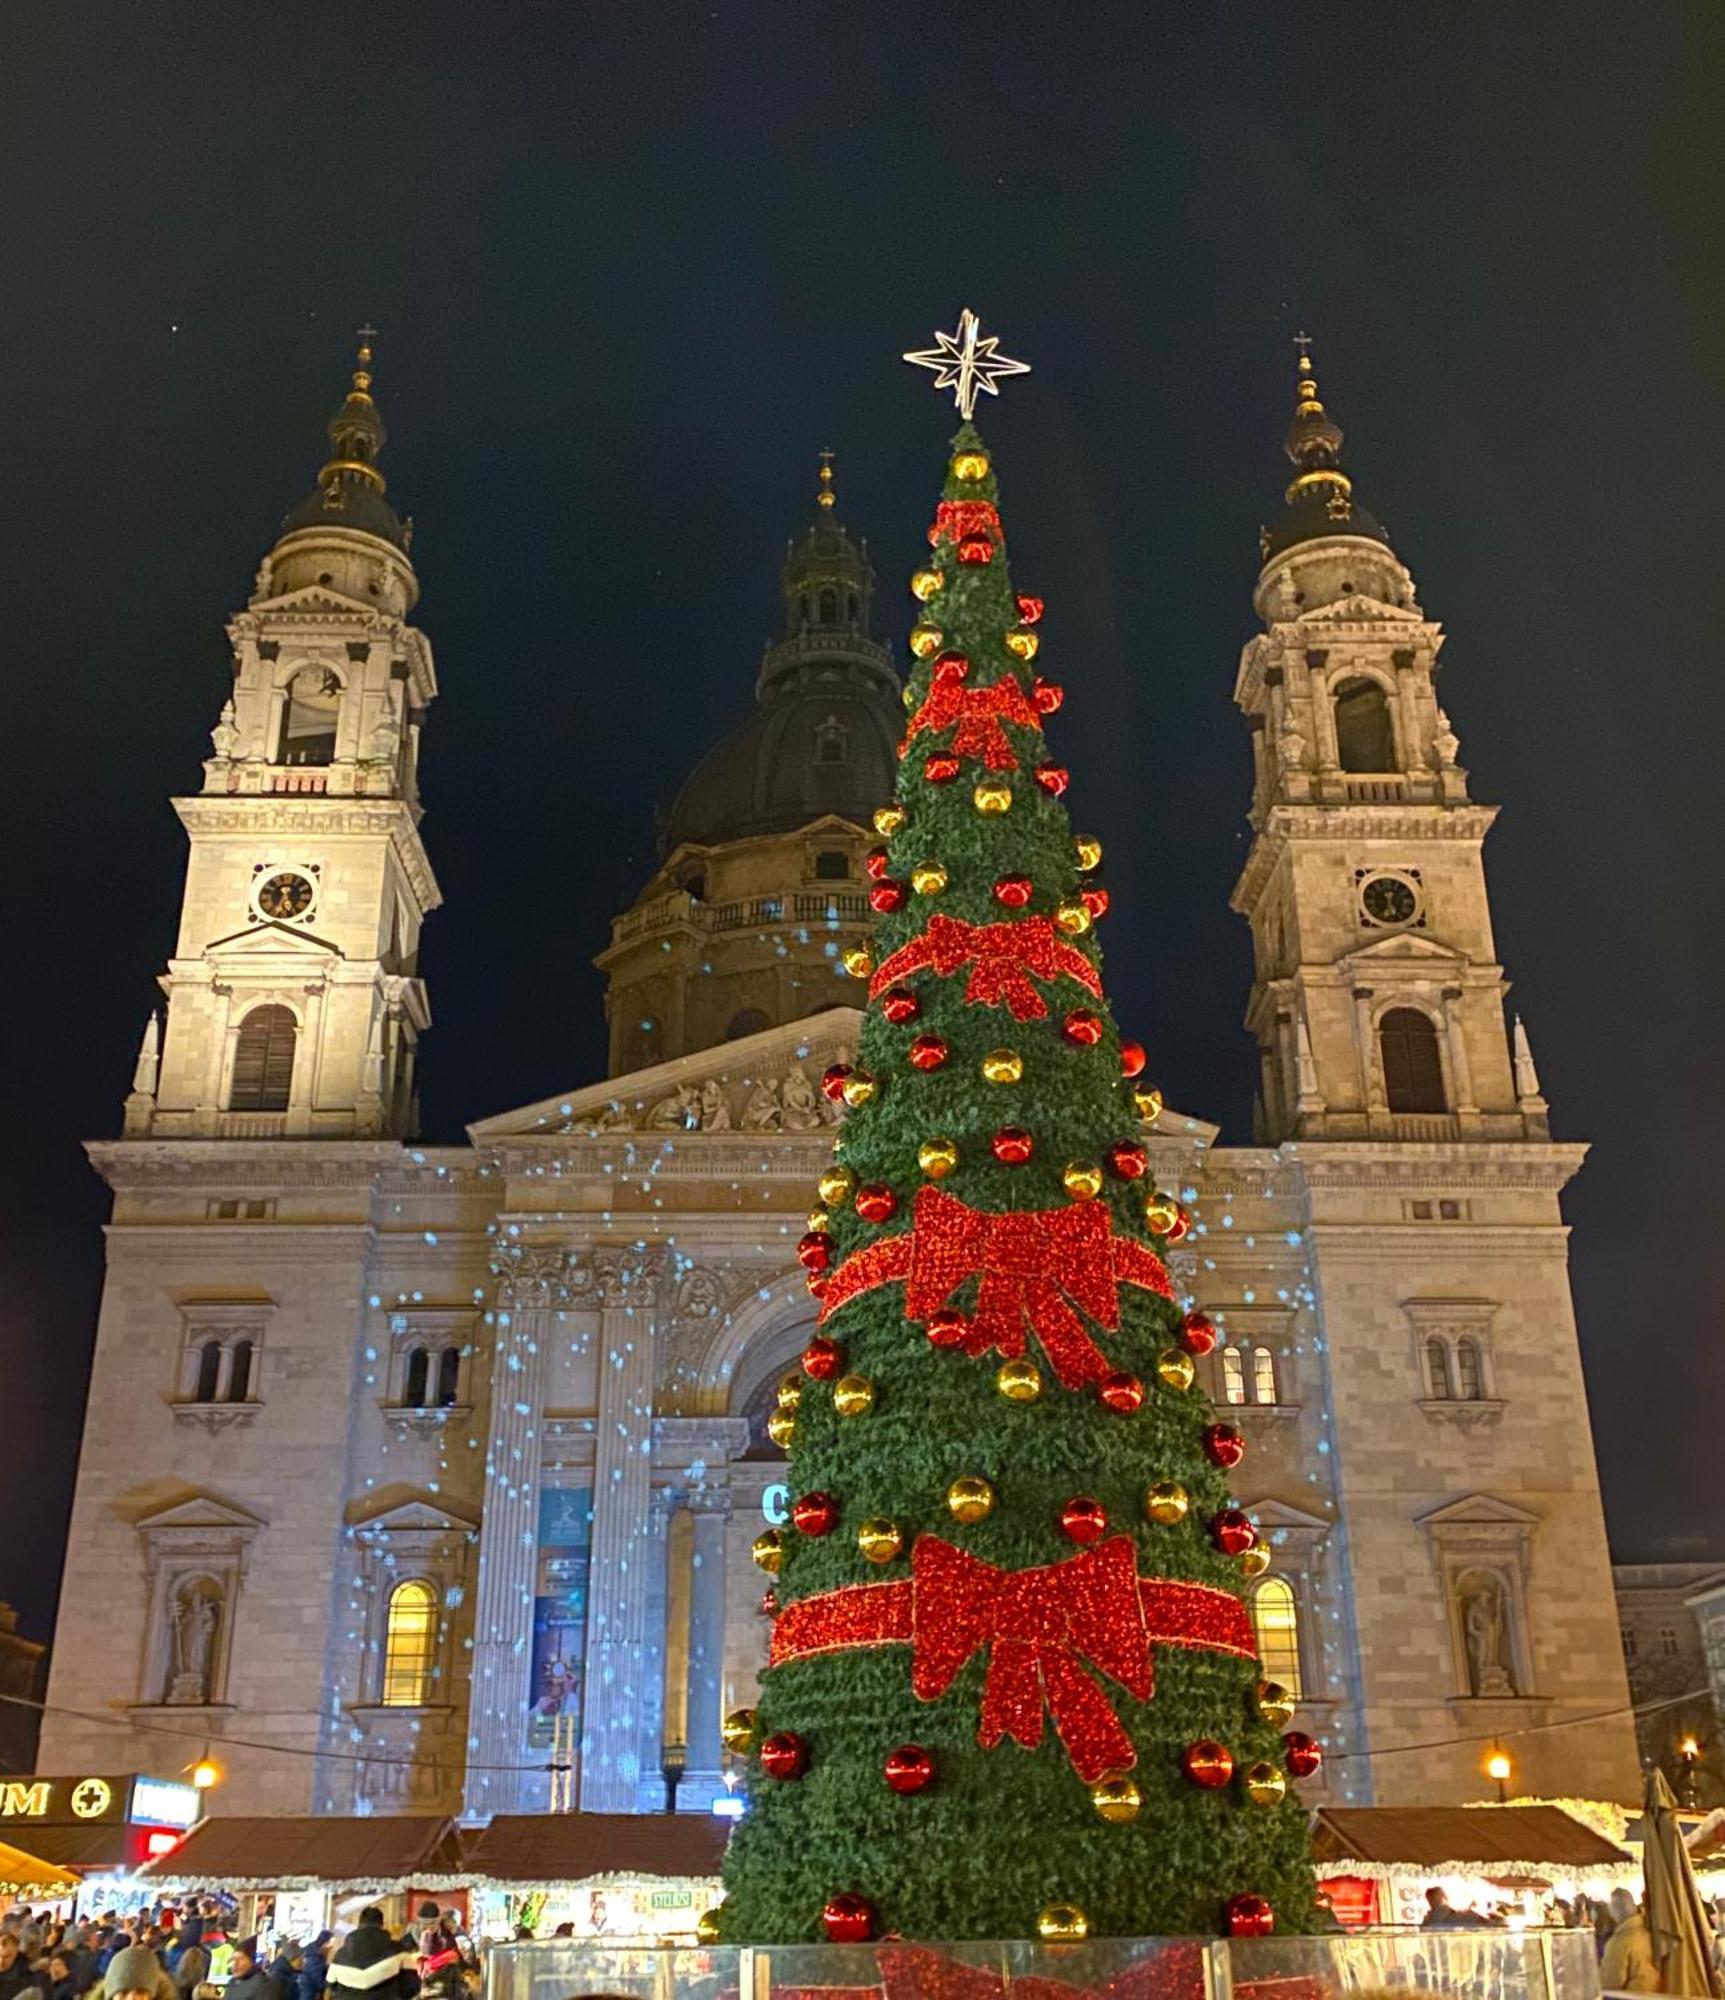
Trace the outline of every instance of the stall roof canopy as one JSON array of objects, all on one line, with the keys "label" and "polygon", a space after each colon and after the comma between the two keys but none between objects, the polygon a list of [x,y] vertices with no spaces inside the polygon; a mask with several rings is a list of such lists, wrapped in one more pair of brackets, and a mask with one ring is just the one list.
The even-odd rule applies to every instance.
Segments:
[{"label": "stall roof canopy", "polygon": [[28,1853],[5,1842],[0,1842],[0,1886],[14,1892],[68,1889],[76,1887],[80,1878],[32,1853]]},{"label": "stall roof canopy", "polygon": [[577,1814],[499,1815],[468,1842],[465,1865],[474,1874],[498,1882],[578,1881],[598,1874],[625,1873],[674,1877],[702,1877],[717,1875],[732,1823],[709,1814]]},{"label": "stall roof canopy", "polygon": [[265,1817],[217,1815],[197,1823],[174,1850],[139,1872],[152,1876],[279,1884],[297,1881],[376,1882],[461,1872],[460,1843],[452,1819],[437,1816]]},{"label": "stall roof canopy", "polygon": [[1525,1863],[1575,1869],[1622,1865],[1631,1857],[1561,1808],[1547,1805],[1321,1808],[1313,1817],[1312,1852],[1317,1863],[1355,1861],[1386,1866],[1399,1864],[1435,1868],[1448,1862],[1488,1867]]},{"label": "stall roof canopy", "polygon": [[32,1853],[40,1859],[61,1867],[76,1869],[104,1869],[126,1866],[129,1853],[127,1826],[118,1823],[44,1824],[28,1822]]}]

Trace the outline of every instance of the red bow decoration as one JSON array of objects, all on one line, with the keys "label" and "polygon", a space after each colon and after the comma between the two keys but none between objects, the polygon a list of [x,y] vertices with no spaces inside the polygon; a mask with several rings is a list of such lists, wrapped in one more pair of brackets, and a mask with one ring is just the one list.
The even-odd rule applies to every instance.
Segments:
[{"label": "red bow decoration", "polygon": [[921,731],[937,732],[957,724],[951,747],[953,755],[981,758],[990,770],[1016,770],[1019,762],[1006,737],[1002,724],[1003,720],[1040,730],[1041,716],[1019,681],[1010,674],[989,685],[978,687],[942,682],[935,684],[911,718],[899,752],[901,758]]},{"label": "red bow decoration", "polygon": [[1154,1691],[1150,1650],[1139,1594],[1135,1548],[1129,1536],[1119,1535],[1091,1550],[1052,1565],[1014,1572],[999,1569],[930,1536],[919,1538],[913,1553],[914,1612],[912,1689],[920,1700],[943,1695],[969,1657],[986,1646],[989,1652],[977,1741],[990,1749],[1007,1736],[1031,1750],[1042,1741],[1044,1704],[1079,1777],[1088,1783],[1136,1763],[1134,1745],[1100,1686],[1079,1667],[1080,1657],[1091,1661],[1142,1702]]},{"label": "red bow decoration", "polygon": [[906,1281],[905,1314],[912,1322],[925,1323],[968,1278],[980,1278],[980,1289],[964,1345],[972,1357],[994,1350],[1012,1359],[1026,1352],[1026,1325],[1035,1332],[1064,1387],[1075,1388],[1100,1380],[1111,1369],[1069,1299],[1109,1332],[1119,1327],[1118,1284],[1127,1282],[1171,1298],[1171,1284],[1161,1260],[1143,1244],[1111,1234],[1109,1212],[1102,1202],[1083,1202],[1059,1209],[996,1213],[973,1209],[935,1186],[924,1186],[915,1197],[913,1229],[855,1251],[829,1279],[821,1301],[820,1324],[858,1294],[900,1278]]},{"label": "red bow decoration", "polygon": [[932,916],[924,933],[889,955],[872,976],[868,997],[873,1001],[895,981],[925,968],[947,978],[969,963],[974,966],[965,994],[966,1004],[1006,1005],[1018,1021],[1045,1017],[1050,1009],[1031,978],[1047,981],[1063,976],[1079,981],[1094,997],[1101,998],[1101,979],[1093,962],[1059,933],[1047,917],[985,924],[974,924],[945,915]]}]

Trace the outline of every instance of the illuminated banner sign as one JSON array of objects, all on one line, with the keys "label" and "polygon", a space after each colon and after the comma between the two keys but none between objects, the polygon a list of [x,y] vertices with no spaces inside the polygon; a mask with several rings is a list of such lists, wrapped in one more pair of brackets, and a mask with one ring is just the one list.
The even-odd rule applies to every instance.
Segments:
[{"label": "illuminated banner sign", "polygon": [[35,1777],[0,1782],[0,1822],[32,1821],[53,1824],[124,1824],[131,1776],[76,1776],[47,1778]]},{"label": "illuminated banner sign", "polygon": [[193,1785],[139,1775],[133,1780],[127,1817],[131,1823],[170,1828],[183,1831],[195,1824],[200,1816],[200,1795]]}]

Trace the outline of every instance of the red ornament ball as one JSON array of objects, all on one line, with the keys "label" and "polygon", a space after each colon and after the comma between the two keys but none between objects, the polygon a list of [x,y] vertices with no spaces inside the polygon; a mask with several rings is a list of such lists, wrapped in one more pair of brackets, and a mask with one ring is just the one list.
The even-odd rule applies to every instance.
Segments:
[{"label": "red ornament ball", "polygon": [[1044,612],[1044,601],[1038,597],[1019,593],[1016,598],[1016,606],[1020,620],[1027,625],[1033,625],[1039,622]]},{"label": "red ornament ball", "polygon": [[805,1271],[818,1274],[827,1270],[831,1261],[831,1246],[828,1236],[824,1233],[810,1231],[800,1238],[797,1247],[798,1259]]},{"label": "red ornament ball", "polygon": [[968,566],[985,566],[993,561],[994,543],[986,536],[966,536],[959,542],[957,551],[959,563]]},{"label": "red ornament ball", "polygon": [[1225,1920],[1228,1933],[1231,1937],[1252,1938],[1268,1936],[1274,1931],[1274,1911],[1268,1900],[1260,1895],[1245,1893],[1230,1898],[1225,1908]]},{"label": "red ornament ball", "polygon": [[907,1057],[912,1067],[921,1072],[933,1071],[943,1066],[948,1061],[949,1047],[945,1038],[939,1034],[930,1032],[918,1035],[911,1042],[907,1051]]},{"label": "red ornament ball", "polygon": [[864,1221],[877,1224],[886,1222],[897,1212],[898,1199],[892,1187],[882,1183],[869,1183],[859,1188],[854,1199],[855,1210]]},{"label": "red ornament ball", "polygon": [[817,1336],[810,1340],[803,1353],[801,1363],[804,1373],[813,1380],[822,1381],[834,1379],[844,1370],[844,1351],[838,1342],[824,1336]]},{"label": "red ornament ball", "polygon": [[1240,1464],[1246,1454],[1246,1442],[1242,1434],[1232,1426],[1218,1423],[1208,1426],[1203,1435],[1203,1448],[1212,1463],[1225,1470],[1232,1469]]},{"label": "red ornament ball", "polygon": [[1231,1556],[1239,1556],[1256,1542],[1256,1530],[1243,1509],[1227,1508],[1218,1512],[1211,1520],[1210,1527],[1213,1542],[1220,1551]]},{"label": "red ornament ball", "polygon": [[1003,1164],[1020,1165],[1030,1161],[1034,1148],[1033,1136],[1022,1127],[1010,1126],[999,1129],[991,1138],[990,1145],[993,1156]]},{"label": "red ornament ball", "polygon": [[924,765],[924,776],[927,781],[934,784],[946,784],[956,780],[961,767],[959,758],[948,753],[935,753],[926,757]]},{"label": "red ornament ball", "polygon": [[757,1609],[760,1616],[770,1619],[777,1618],[780,1607],[776,1588],[769,1587],[760,1599]]},{"label": "red ornament ball", "polygon": [[760,1746],[759,1761],[764,1774],[774,1779],[784,1781],[800,1778],[808,1766],[808,1747],[804,1738],[794,1732],[786,1731],[769,1736]]},{"label": "red ornament ball", "polygon": [[1081,1007],[1070,1010],[1065,1017],[1062,1026],[1062,1033],[1065,1039],[1077,1046],[1093,1046],[1101,1039],[1104,1024],[1101,1017],[1095,1010]]},{"label": "red ornament ball", "polygon": [[1120,1061],[1122,1077],[1129,1080],[1138,1077],[1143,1071],[1147,1062],[1147,1051],[1141,1043],[1135,1040],[1123,1040],[1120,1046]]},{"label": "red ornament ball", "polygon": [[831,1279],[827,1275],[812,1273],[805,1274],[805,1286],[808,1293],[817,1299],[823,1298]]},{"label": "red ornament ball", "polygon": [[1184,1314],[1179,1327],[1179,1340],[1188,1353],[1198,1356],[1208,1355],[1217,1345],[1217,1334],[1214,1324],[1206,1314],[1196,1309]]},{"label": "red ornament ball", "polygon": [[1100,1399],[1106,1407],[1118,1413],[1129,1414],[1139,1409],[1144,1401],[1144,1383],[1137,1377],[1127,1372],[1117,1372],[1106,1375],[1099,1387]]},{"label": "red ornament ball", "polygon": [[1091,1545],[1101,1540],[1108,1530],[1108,1515],[1102,1503],[1093,1497],[1080,1495],[1069,1499],[1062,1508],[1060,1518],[1061,1529],[1069,1539],[1081,1545]]},{"label": "red ornament ball", "polygon": [[1300,1731],[1285,1732],[1282,1740],[1289,1774],[1297,1779],[1316,1775],[1322,1764],[1322,1749],[1317,1740],[1308,1734]]},{"label": "red ornament ball", "polygon": [[1094,921],[1105,915],[1110,905],[1110,897],[1107,889],[1099,885],[1083,887],[1080,892],[1080,900]]},{"label": "red ornament ball", "polygon": [[898,1795],[909,1795],[920,1792],[932,1782],[934,1775],[933,1759],[926,1749],[916,1744],[905,1744],[888,1754],[884,1764],[884,1777],[889,1788]]},{"label": "red ornament ball", "polygon": [[799,1532],[810,1537],[822,1537],[832,1532],[838,1523],[840,1511],[838,1503],[831,1495],[823,1492],[816,1492],[800,1496],[792,1503],[791,1521]]},{"label": "red ornament ball", "polygon": [[1034,768],[1032,774],[1034,779],[1050,796],[1058,798],[1063,795],[1069,786],[1070,774],[1066,768],[1048,762]]},{"label": "red ornament ball", "polygon": [[865,857],[865,873],[870,880],[878,881],[884,879],[888,876],[890,866],[888,849],[883,844],[870,849]]},{"label": "red ornament ball", "polygon": [[1051,715],[1059,710],[1064,700],[1064,690],[1060,685],[1038,677],[1033,688],[1033,702],[1042,715]]},{"label": "red ornament ball", "polygon": [[1148,1154],[1143,1144],[1135,1140],[1120,1140],[1109,1146],[1104,1155],[1105,1163],[1110,1173],[1121,1180],[1134,1181],[1142,1178],[1148,1169]]},{"label": "red ornament ball", "polygon": [[969,1322],[965,1315],[953,1309],[943,1308],[934,1312],[926,1322],[925,1331],[930,1344],[938,1348],[955,1348],[962,1345],[969,1331]]},{"label": "red ornament ball", "polygon": [[887,1020],[896,1025],[915,1020],[921,1012],[921,1004],[916,994],[908,987],[901,984],[896,984],[886,989],[881,998],[881,1009]]},{"label": "red ornament ball", "polygon": [[1174,1218],[1167,1230],[1163,1232],[1164,1240],[1170,1245],[1175,1245],[1182,1241],[1190,1232],[1192,1225],[1190,1215],[1183,1205],[1177,1204]]},{"label": "red ornament ball", "polygon": [[934,683],[942,685],[955,685],[962,682],[970,671],[970,662],[966,656],[954,650],[941,652],[935,659],[931,670]]},{"label": "red ornament ball", "polygon": [[828,1940],[835,1943],[859,1943],[868,1941],[872,1937],[876,1922],[876,1913],[872,1904],[862,1896],[850,1893],[832,1895],[822,1911],[822,1922]]},{"label": "red ornament ball", "polygon": [[907,888],[903,881],[892,878],[885,878],[875,882],[869,892],[869,904],[879,914],[887,914],[902,909],[907,899]]},{"label": "red ornament ball", "polygon": [[1182,1755],[1182,1768],[1189,1781],[1204,1789],[1218,1790],[1230,1783],[1235,1767],[1235,1761],[1230,1749],[1214,1739],[1200,1739],[1187,1746]]},{"label": "red ornament ball", "polygon": [[824,1096],[835,1103],[843,1101],[844,1084],[852,1074],[852,1066],[835,1062],[823,1071],[820,1083],[820,1087]]},{"label": "red ornament ball", "polygon": [[1013,874],[999,877],[994,886],[993,893],[995,900],[1006,908],[1022,908],[1030,901],[1034,886],[1030,876],[1022,874]]}]

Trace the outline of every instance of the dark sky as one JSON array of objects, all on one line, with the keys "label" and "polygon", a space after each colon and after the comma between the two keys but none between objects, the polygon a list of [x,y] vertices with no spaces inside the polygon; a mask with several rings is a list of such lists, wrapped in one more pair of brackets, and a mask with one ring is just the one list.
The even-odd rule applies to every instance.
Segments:
[{"label": "dark sky", "polygon": [[837,449],[843,518],[872,539],[892,628],[940,476],[951,414],[896,357],[971,304],[1036,371],[987,408],[1019,583],[1047,596],[1046,658],[1074,695],[1059,737],[1077,815],[1110,849],[1110,986],[1174,1103],[1248,1133],[1247,936],[1225,899],[1243,850],[1249,754],[1229,693],[1290,399],[1292,330],[1305,322],[1358,486],[1452,635],[1443,689],[1478,796],[1505,807],[1488,852],[1499,939],[1562,1135],[1595,1142],[1572,1198],[1575,1280],[1613,1534],[1621,1554],[1724,1554],[1725,1236],[1714,1172],[1722,1106],[1718,752],[1725,385],[1721,346],[1723,17],[1717,6],[1016,4],[443,4],[11,0],[0,23],[0,650],[8,932],[0,1332],[8,1387],[0,1587],[47,1633],[99,1284],[103,1197],[78,1144],[115,1130],[136,1038],[172,940],[184,848],[168,795],[194,787],[228,677],[223,632],[284,509],[309,488],[358,322],[375,319],[392,495],[417,518],[422,611],[444,678],[425,744],[426,836],[447,897],[424,951],[436,1022],[422,1068],[431,1136],[603,1072],[596,948],[651,864],[652,810],[749,694],[784,536],[807,517],[817,447]]}]

